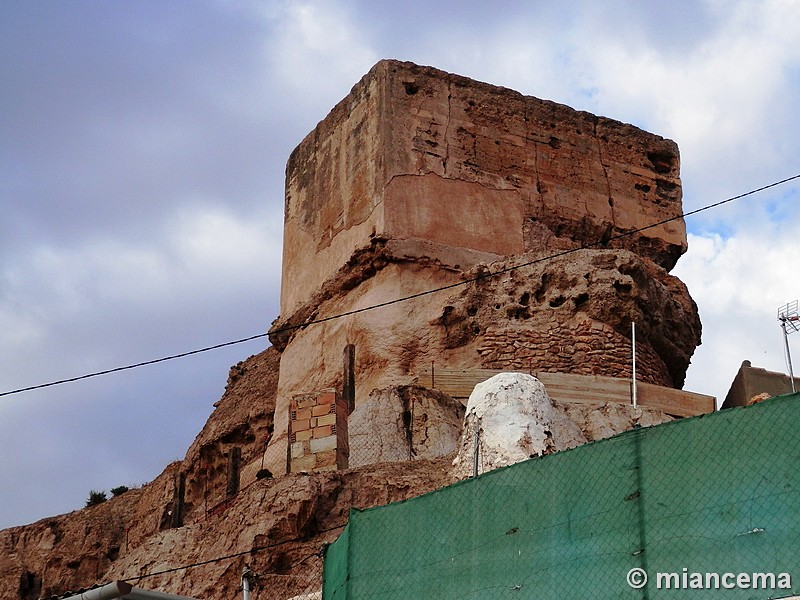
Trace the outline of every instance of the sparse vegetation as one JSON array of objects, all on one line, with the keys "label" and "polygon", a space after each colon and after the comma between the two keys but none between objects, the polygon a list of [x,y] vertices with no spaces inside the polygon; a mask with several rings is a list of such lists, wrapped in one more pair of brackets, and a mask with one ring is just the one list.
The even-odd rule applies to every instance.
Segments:
[{"label": "sparse vegetation", "polygon": [[94,506],[102,503],[107,500],[106,491],[101,491],[91,490],[88,498],[86,502],[86,507]]},{"label": "sparse vegetation", "polygon": [[123,485],[113,488],[111,488],[111,492],[113,497],[116,497],[123,494],[128,491],[129,491],[130,487]]}]

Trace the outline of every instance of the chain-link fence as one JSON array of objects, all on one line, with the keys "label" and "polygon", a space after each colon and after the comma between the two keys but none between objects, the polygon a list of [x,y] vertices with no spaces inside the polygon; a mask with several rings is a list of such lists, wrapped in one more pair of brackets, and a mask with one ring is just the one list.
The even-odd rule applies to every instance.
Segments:
[{"label": "chain-link fence", "polygon": [[346,528],[325,555],[325,600],[451,598],[654,598],[683,597],[692,589],[698,597],[781,598],[800,593],[800,415],[800,397],[793,395],[746,407],[630,432],[599,442],[499,469],[399,504],[353,512]]}]

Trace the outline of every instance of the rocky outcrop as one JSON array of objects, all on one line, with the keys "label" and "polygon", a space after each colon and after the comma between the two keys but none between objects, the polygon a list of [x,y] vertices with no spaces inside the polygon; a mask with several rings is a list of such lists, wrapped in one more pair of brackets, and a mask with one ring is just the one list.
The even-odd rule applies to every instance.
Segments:
[{"label": "rocky outcrop", "polygon": [[[321,584],[321,546],[334,540],[345,524],[351,507],[363,508],[406,499],[449,484],[445,459],[376,465],[364,470],[294,475],[275,480],[259,480],[243,489],[226,508],[179,528],[159,529],[157,516],[150,511],[161,504],[156,491],[172,478],[168,471],[154,482],[95,507],[0,532],[0,597],[8,600],[32,600],[117,579],[133,582],[138,587],[209,599],[234,598],[240,596],[240,574],[247,563],[256,574],[259,597],[286,598],[316,589]],[[132,532],[148,526],[149,534],[143,537]],[[201,563],[193,568],[171,569]]]},{"label": "rocky outcrop", "polygon": [[456,450],[462,427],[463,405],[441,392],[418,386],[400,386],[391,388],[373,391],[367,401],[358,406],[349,418],[350,455],[349,460],[350,468],[385,462],[399,462],[412,460],[437,458],[451,454]]}]

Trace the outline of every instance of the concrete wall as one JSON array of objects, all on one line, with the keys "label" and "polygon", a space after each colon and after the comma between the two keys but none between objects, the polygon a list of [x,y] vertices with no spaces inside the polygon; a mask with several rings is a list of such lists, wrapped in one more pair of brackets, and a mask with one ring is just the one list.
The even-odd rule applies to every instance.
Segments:
[{"label": "concrete wall", "polygon": [[[723,403],[722,408],[729,408],[739,406],[746,406],[755,396],[766,393],[772,396],[787,394],[792,392],[790,378],[787,374],[775,372],[752,366],[750,360],[745,360],[738,371]],[[795,388],[800,390],[800,378],[795,377]]]}]

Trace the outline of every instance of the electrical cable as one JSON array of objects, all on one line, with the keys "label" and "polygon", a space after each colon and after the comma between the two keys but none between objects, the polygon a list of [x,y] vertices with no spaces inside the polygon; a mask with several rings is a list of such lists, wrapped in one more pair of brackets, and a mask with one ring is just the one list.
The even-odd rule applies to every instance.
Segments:
[{"label": "electrical cable", "polygon": [[77,381],[94,377],[154,364],[205,352],[228,346],[235,345],[267,336],[268,332],[243,338],[177,354],[114,368],[50,382],[17,389],[0,393],[0,397],[53,386]]},{"label": "electrical cable", "polygon": [[[250,549],[206,560],[179,566],[169,568],[137,576],[138,577],[123,578],[124,581],[131,582],[137,582],[141,580],[161,575],[173,573],[178,571],[206,565],[260,552],[289,543],[308,541],[308,535],[261,546],[256,546]],[[346,524],[322,530],[316,532],[317,535],[345,528]],[[317,551],[309,555],[298,561],[298,565],[321,552]]]},{"label": "electrical cable", "polygon": [[510,272],[597,246],[607,246],[610,242],[626,237],[710,210],[726,204],[800,178],[800,173],[746,192],[658,222],[612,236],[607,239],[560,252],[499,270],[482,273],[474,277],[436,288],[431,289],[376,304],[297,324],[284,326],[271,331],[190,351],[128,365],[8,391],[0,392],[1,397],[86,379],[185,357],[262,338],[272,334],[284,333],[346,317],[455,288]]},{"label": "electrical cable", "polygon": [[[720,206],[733,201],[800,178],[799,174],[753,190],[641,228],[621,233],[608,239],[543,257],[496,271],[481,274],[475,277],[448,285],[347,312],[278,329],[272,333],[285,332],[336,319],[450,289],[529,266],[600,245],[605,246],[612,241]],[[264,337],[269,334],[263,333],[245,338],[179,354],[62,380],[1,393],[3,396],[79,380],[183,357]],[[133,577],[125,580],[137,582],[147,578],[163,575],[256,553],[291,542],[306,541],[308,536],[304,536],[262,546],[257,546],[247,550],[197,562],[161,570]],[[346,527],[341,525],[317,532],[325,533]],[[303,562],[320,553],[314,551],[299,562]]]}]

